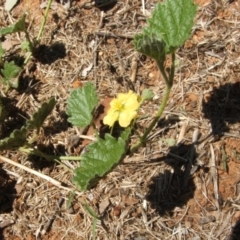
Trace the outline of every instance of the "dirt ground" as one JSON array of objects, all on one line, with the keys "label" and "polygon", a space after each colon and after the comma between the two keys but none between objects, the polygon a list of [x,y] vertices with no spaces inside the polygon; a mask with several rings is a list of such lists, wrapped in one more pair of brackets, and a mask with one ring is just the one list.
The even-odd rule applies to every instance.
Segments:
[{"label": "dirt ground", "polygon": [[[151,141],[132,156],[128,156],[93,188],[85,192],[79,192],[71,182],[72,174],[61,165],[47,162],[39,157],[26,155],[16,151],[2,151],[1,155],[53,178],[64,184],[65,188],[59,187],[21,169],[0,160],[0,239],[44,239],[52,239],[150,240],[154,239],[189,240],[211,239],[232,240],[240,239],[240,30],[240,0],[195,0],[199,5],[191,38],[177,52],[177,63],[175,80],[168,105],[162,118],[150,136]],[[32,115],[40,105],[51,97],[55,97],[57,104],[52,113],[47,119],[38,139],[38,147],[47,154],[78,156],[87,144],[86,140],[74,142],[79,134],[91,135],[90,131],[73,127],[67,122],[66,103],[70,90],[90,81],[96,85],[101,103],[105,112],[111,98],[120,92],[126,92],[131,89],[139,93],[146,88],[151,88],[156,95],[154,100],[144,105],[142,113],[148,116],[139,122],[139,131],[143,131],[156,112],[164,90],[164,84],[154,61],[135,52],[132,41],[134,34],[139,33],[158,0],[120,0],[105,9],[99,9],[97,5],[98,1],[80,0],[72,2],[71,8],[65,9],[59,1],[50,12],[40,46],[27,66],[17,90],[12,89],[5,95],[13,109],[14,119],[4,133],[8,132],[22,125],[24,121]],[[40,7],[41,1],[20,0],[14,9],[9,13],[3,10],[5,1],[0,0],[0,27],[5,27],[17,21],[26,11],[29,32],[32,37],[37,35],[44,12]],[[19,45],[24,38],[24,34],[11,34],[4,40],[15,55],[20,53]],[[100,218],[96,222],[86,206],[90,207]],[[68,167],[75,168],[80,163],[68,161]],[[95,120],[97,125],[101,124],[102,115]],[[137,70],[135,78],[133,70]]]}]

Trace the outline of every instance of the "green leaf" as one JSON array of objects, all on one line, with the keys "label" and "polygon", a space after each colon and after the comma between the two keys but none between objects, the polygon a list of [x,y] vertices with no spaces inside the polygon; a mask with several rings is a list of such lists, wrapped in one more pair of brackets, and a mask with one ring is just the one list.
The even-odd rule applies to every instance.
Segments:
[{"label": "green leaf", "polygon": [[104,176],[108,172],[117,164],[119,163],[121,159],[125,156],[126,152],[126,144],[129,138],[130,133],[130,129],[128,127],[121,135],[118,139],[113,138],[111,135],[107,134],[105,135],[105,139],[99,139],[95,142],[91,144],[87,147],[87,151],[82,155],[82,159],[80,167],[79,167],[74,170],[74,174],[73,181],[81,190],[85,190],[90,187],[96,184],[100,177]]},{"label": "green leaf", "polygon": [[160,138],[160,140],[161,140],[167,144],[167,145],[171,147],[172,146],[174,146],[176,141],[172,138],[168,138],[164,139],[165,138]]},{"label": "green leaf", "polygon": [[68,210],[71,206],[75,195],[75,191],[72,191],[70,194],[68,201],[67,199],[67,203],[66,206]]},{"label": "green leaf", "polygon": [[4,67],[1,71],[4,77],[3,80],[4,85],[6,85],[10,86],[14,88],[17,88],[18,86],[18,75],[22,69],[13,62],[14,61],[10,62],[5,61],[4,63]]},{"label": "green leaf", "polygon": [[27,121],[27,129],[32,129],[36,128],[38,132],[43,123],[49,114],[50,114],[54,107],[56,103],[55,99],[53,98],[47,103],[43,103],[40,108],[39,108],[37,112],[34,113],[31,119]]},{"label": "green leaf", "polygon": [[26,15],[24,14],[20,20],[14,24],[11,25],[11,26],[3,28],[0,31],[0,37],[2,37],[4,35],[13,33],[17,32],[24,31],[26,30],[25,25],[25,21]]},{"label": "green leaf", "polygon": [[23,126],[20,130],[16,129],[11,133],[9,137],[2,140],[0,140],[0,150],[7,150],[12,149],[10,150],[16,149],[22,146],[26,143],[27,133],[27,129],[24,127]]},{"label": "green leaf", "polygon": [[143,29],[144,33],[143,34],[139,34],[135,35],[134,40],[134,45],[136,50],[141,53],[150,57],[157,60],[160,59],[163,61],[165,60],[166,56],[165,48],[166,46],[165,42],[155,35],[150,33],[151,34],[146,33]]},{"label": "green leaf", "polygon": [[22,42],[21,43],[21,48],[22,50],[27,52],[27,51],[31,52],[31,45],[29,41],[24,41]]},{"label": "green leaf", "polygon": [[[166,54],[167,54],[173,51],[177,48],[183,45],[184,43],[190,35],[194,23],[193,21],[197,11],[197,5],[194,4],[193,0],[165,0],[165,3],[157,3],[155,8],[152,14],[152,17],[148,19],[148,27],[144,28],[142,34],[146,39],[146,35],[148,35],[155,45],[157,42],[162,40],[166,45],[165,50]],[[140,37],[137,35],[136,40]],[[136,49],[138,49],[135,44]]]},{"label": "green leaf", "polygon": [[142,100],[143,101],[148,100],[152,100],[154,96],[154,94],[152,90],[148,89],[144,89],[141,96]]},{"label": "green leaf", "polygon": [[94,110],[97,105],[98,101],[96,89],[92,83],[87,83],[87,84],[82,87],[83,88],[78,88],[71,91],[71,94],[67,102],[67,111],[66,111],[69,117],[68,120],[71,123],[75,126],[81,127],[85,127],[89,125],[90,125],[91,121],[92,121],[93,115],[92,116]]},{"label": "green leaf", "polygon": [[84,203],[84,206],[88,213],[94,218],[100,220],[100,217],[96,214],[98,213],[95,213],[93,209],[86,203]]}]

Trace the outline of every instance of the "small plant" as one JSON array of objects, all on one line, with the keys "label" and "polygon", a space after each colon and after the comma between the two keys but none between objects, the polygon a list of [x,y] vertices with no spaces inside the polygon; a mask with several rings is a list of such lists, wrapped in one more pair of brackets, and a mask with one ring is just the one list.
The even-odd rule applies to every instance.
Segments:
[{"label": "small plant", "polygon": [[[94,113],[98,105],[97,91],[92,83],[87,83],[81,88],[77,88],[72,90],[67,102],[67,107],[68,121],[74,126],[83,128],[91,125],[95,130],[95,134],[96,140],[87,146],[85,152],[80,156],[75,157],[63,156],[50,156],[43,153],[33,146],[42,124],[55,105],[55,100],[51,99],[48,103],[44,103],[37,112],[33,115],[32,119],[27,121],[25,126],[18,130],[14,130],[10,137],[0,141],[0,150],[12,148],[16,148],[29,154],[35,154],[50,160],[54,160],[60,163],[63,159],[72,160],[81,160],[80,166],[73,171],[74,174],[73,181],[78,188],[85,190],[97,183],[98,180],[107,173],[123,159],[128,154],[132,154],[147,142],[149,134],[155,126],[162,114],[166,106],[170,93],[173,84],[175,68],[175,53],[177,49],[183,45],[186,40],[190,35],[193,24],[194,17],[197,9],[192,0],[167,0],[163,3],[158,3],[155,8],[151,17],[148,21],[148,26],[143,29],[141,33],[136,35],[134,39],[134,45],[136,50],[154,59],[158,66],[166,85],[165,93],[156,115],[143,134],[134,145],[130,145],[130,138],[131,134],[137,133],[137,123],[139,110],[144,102],[153,98],[152,91],[145,89],[140,96],[130,90],[128,93],[119,93],[116,98],[111,101],[109,110],[103,120],[104,124],[109,126],[111,132],[105,134],[104,138],[101,138],[99,132],[94,123]],[[165,68],[167,54],[171,55],[171,64],[170,68]],[[118,137],[111,136],[115,129],[116,121],[121,126],[117,128]]]},{"label": "small plant", "polygon": [[2,76],[2,78],[0,75],[0,80],[1,80],[6,89],[6,92],[10,87],[13,88],[18,88],[19,82],[18,78],[25,64],[28,62],[34,51],[40,42],[44,27],[46,23],[47,16],[52,2],[52,0],[49,0],[39,32],[39,33],[36,39],[32,40],[31,39],[28,33],[28,31],[26,27],[26,14],[24,14],[20,20],[10,26],[0,29],[0,39],[4,36],[8,34],[11,34],[19,32],[24,32],[25,34],[26,40],[21,43],[21,47],[22,51],[26,52],[27,51],[28,53],[24,61],[23,65],[19,66],[13,61],[8,61],[4,56],[5,53],[3,47],[2,49],[2,44],[0,41],[0,68]]},{"label": "small plant", "polygon": [[[97,140],[88,146],[86,151],[82,154],[80,167],[74,170],[74,176],[73,181],[81,190],[85,190],[95,184],[97,180],[108,172],[125,157],[127,153],[133,153],[147,142],[148,136],[160,118],[166,106],[173,83],[175,67],[175,53],[178,48],[183,45],[190,35],[197,8],[194,4],[192,0],[166,0],[165,3],[158,3],[153,12],[152,17],[148,21],[148,26],[143,29],[141,33],[136,35],[134,39],[134,45],[136,50],[154,59],[158,66],[166,85],[165,93],[156,115],[136,144],[129,146],[129,139],[131,134],[135,129],[138,111],[144,101],[149,100],[153,97],[153,93],[149,90],[145,90],[140,97],[131,91],[125,94],[122,93],[118,94],[117,98],[111,101],[109,110],[103,120],[104,124],[109,125],[112,133],[116,120],[123,129],[119,137],[115,138],[109,134],[105,134],[104,139],[100,138],[96,128],[96,134]],[[76,89],[71,92],[71,96],[68,100],[68,108],[67,113],[69,116],[69,120],[73,125],[82,127],[87,125],[93,124],[93,112],[97,105],[97,94],[93,84],[89,83],[81,89]],[[171,68],[165,68],[166,57],[169,53],[171,56]]]}]

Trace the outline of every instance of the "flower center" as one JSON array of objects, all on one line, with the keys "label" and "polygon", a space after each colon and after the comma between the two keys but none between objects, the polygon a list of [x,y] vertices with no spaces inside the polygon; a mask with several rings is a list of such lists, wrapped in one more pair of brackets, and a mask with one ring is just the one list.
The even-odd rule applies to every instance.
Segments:
[{"label": "flower center", "polygon": [[123,111],[124,107],[124,106],[125,105],[120,102],[116,102],[114,108],[117,109],[115,110],[120,112]]}]

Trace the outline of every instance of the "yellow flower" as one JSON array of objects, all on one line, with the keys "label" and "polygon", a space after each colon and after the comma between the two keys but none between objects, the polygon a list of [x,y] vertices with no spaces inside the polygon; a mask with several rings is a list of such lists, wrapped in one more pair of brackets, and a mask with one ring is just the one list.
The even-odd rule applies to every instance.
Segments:
[{"label": "yellow flower", "polygon": [[116,99],[113,99],[110,103],[110,108],[107,113],[103,120],[103,123],[112,127],[116,121],[119,121],[119,125],[122,127],[126,127],[130,125],[131,121],[137,116],[137,111],[139,107],[140,104],[138,100],[138,96],[137,94],[132,92],[132,91],[127,92],[129,93],[123,94],[125,93],[120,93],[118,94]]}]

